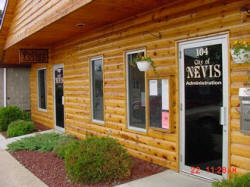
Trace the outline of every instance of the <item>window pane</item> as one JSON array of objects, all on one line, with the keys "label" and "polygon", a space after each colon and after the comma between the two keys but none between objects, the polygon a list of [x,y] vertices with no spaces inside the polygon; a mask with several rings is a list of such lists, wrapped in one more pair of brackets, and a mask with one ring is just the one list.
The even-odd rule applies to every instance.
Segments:
[{"label": "window pane", "polygon": [[[130,65],[129,66],[130,62],[134,60],[138,54],[139,53],[134,53],[136,54],[130,54],[127,56],[128,60],[128,85],[129,89],[128,93],[129,99],[128,104],[129,102],[129,126],[132,127],[142,128],[145,129],[145,102],[145,77],[144,72],[140,72],[137,67],[134,67]],[[144,55],[143,51],[141,55]]]},{"label": "window pane", "polygon": [[102,121],[104,120],[103,109],[103,74],[102,63],[102,59],[97,59],[99,60],[92,60],[92,88],[93,106],[93,119]]},{"label": "window pane", "polygon": [[43,70],[39,70],[38,73],[38,84],[39,94],[38,92],[39,96],[39,108],[44,109],[46,109],[46,87],[45,89],[46,83],[46,71],[45,69]]}]

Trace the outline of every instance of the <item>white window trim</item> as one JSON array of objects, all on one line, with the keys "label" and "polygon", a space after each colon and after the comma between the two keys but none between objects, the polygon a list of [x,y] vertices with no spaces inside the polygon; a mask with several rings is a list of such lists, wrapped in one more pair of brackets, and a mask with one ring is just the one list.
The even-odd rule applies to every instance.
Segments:
[{"label": "white window trim", "polygon": [[[102,61],[102,69],[104,70],[103,67],[103,56],[98,56],[100,57],[96,57],[90,58],[90,65],[89,69],[90,67],[90,71],[91,87],[90,85],[91,91],[91,118],[92,122],[104,125],[104,120],[100,120],[94,119],[94,110],[93,103],[94,105],[93,98],[93,84],[92,71],[93,73],[92,69],[92,65],[93,61],[100,60]],[[103,105],[104,103],[104,90],[103,92]],[[104,80],[104,71],[103,72],[103,82]],[[104,110],[104,106],[103,109],[103,115],[105,114]]]},{"label": "white window trim", "polygon": [[[37,69],[37,90],[38,104],[38,110],[40,111],[47,112],[47,68],[41,68]],[[40,108],[39,103],[40,103],[39,88],[39,71],[40,71],[42,70],[46,70],[45,73],[46,71],[45,78],[45,93],[46,105],[46,109]]]},{"label": "white window trim", "polygon": [[[130,115],[129,108],[130,110],[129,99],[129,75],[128,66],[129,68],[128,61],[128,55],[144,52],[145,57],[146,55],[146,49],[142,49],[138,50],[134,50],[128,51],[126,53],[126,89],[127,95],[126,93],[127,97],[127,128],[130,130],[138,131],[139,132],[144,132],[144,134],[147,130],[147,126],[146,123],[147,119],[146,120],[145,123],[145,128],[142,128],[130,126]],[[147,118],[146,112],[145,110],[145,119],[146,117]],[[145,78],[145,72],[144,74],[144,80]],[[146,85],[146,81],[145,79],[145,83]],[[146,98],[145,99],[146,101]]]}]

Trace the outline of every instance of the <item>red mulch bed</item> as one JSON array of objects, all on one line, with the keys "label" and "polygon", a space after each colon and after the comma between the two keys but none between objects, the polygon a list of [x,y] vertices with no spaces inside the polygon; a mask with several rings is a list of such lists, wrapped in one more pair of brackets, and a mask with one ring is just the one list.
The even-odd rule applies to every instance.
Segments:
[{"label": "red mulch bed", "polygon": [[156,165],[152,163],[141,160],[133,157],[135,164],[133,168],[131,177],[125,180],[117,181],[111,184],[101,183],[93,185],[93,184],[89,185],[77,184],[70,184],[66,176],[65,172],[64,163],[62,159],[58,158],[55,154],[50,152],[42,153],[35,151],[20,151],[16,152],[9,153],[14,157],[22,164],[45,183],[51,187],[85,187],[108,187],[128,182],[137,179],[152,175],[166,170],[166,168]]},{"label": "red mulch bed", "polygon": [[[45,131],[51,129],[47,127],[39,124],[35,123],[35,128],[34,132],[40,132]],[[8,137],[7,136],[7,131],[3,131],[1,132],[0,133],[6,138],[10,138]]]}]

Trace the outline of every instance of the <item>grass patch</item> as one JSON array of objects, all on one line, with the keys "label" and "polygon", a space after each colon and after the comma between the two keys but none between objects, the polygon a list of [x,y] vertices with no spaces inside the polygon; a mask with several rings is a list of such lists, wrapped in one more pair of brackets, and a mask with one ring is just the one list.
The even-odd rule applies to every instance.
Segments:
[{"label": "grass patch", "polygon": [[237,175],[235,175],[231,178],[233,179],[224,179],[220,181],[213,182],[212,187],[249,187],[250,185],[250,173],[248,173],[246,174],[241,176]]},{"label": "grass patch", "polygon": [[14,151],[24,150],[33,151],[37,150],[41,152],[52,151],[53,151],[56,145],[63,140],[64,142],[66,138],[67,139],[72,139],[72,136],[67,136],[63,134],[56,133],[52,132],[54,133],[47,133],[41,134],[39,133],[34,136],[30,137],[27,137],[12,143],[8,145],[8,149],[13,152]]}]

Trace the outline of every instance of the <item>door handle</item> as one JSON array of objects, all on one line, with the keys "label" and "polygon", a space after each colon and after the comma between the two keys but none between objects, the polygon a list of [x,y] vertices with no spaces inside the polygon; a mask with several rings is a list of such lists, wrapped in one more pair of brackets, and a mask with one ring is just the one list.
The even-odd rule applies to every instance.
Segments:
[{"label": "door handle", "polygon": [[64,96],[62,96],[62,105],[64,105]]},{"label": "door handle", "polygon": [[220,107],[220,123],[221,125],[225,125],[225,110],[226,112],[225,107]]}]

